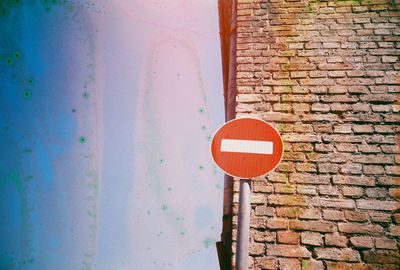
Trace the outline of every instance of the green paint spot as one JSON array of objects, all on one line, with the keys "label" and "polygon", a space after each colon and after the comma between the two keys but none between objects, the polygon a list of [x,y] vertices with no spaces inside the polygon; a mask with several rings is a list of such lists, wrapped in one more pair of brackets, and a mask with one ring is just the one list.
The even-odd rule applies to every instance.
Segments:
[{"label": "green paint spot", "polygon": [[206,126],[204,124],[201,128],[202,130],[206,130]]},{"label": "green paint spot", "polygon": [[207,248],[208,248],[210,244],[210,240],[208,239],[207,239],[203,241],[203,243],[206,249]]},{"label": "green paint spot", "polygon": [[311,264],[307,261],[303,261],[302,264],[303,267],[309,267],[310,265]]},{"label": "green paint spot", "polygon": [[207,137],[208,142],[209,140],[210,142],[212,138],[209,134]]},{"label": "green paint spot", "polygon": [[168,191],[171,191],[172,190],[170,186],[168,189]]},{"label": "green paint spot", "polygon": [[160,163],[163,163],[164,161],[164,159],[160,159]]},{"label": "green paint spot", "polygon": [[31,91],[27,90],[23,92],[23,97],[28,99],[28,97],[29,99],[32,95]]},{"label": "green paint spot", "polygon": [[75,113],[76,111],[76,109],[72,109],[72,112]]},{"label": "green paint spot", "polygon": [[29,77],[27,80],[27,83],[30,85],[34,85],[35,83],[35,81],[33,77]]},{"label": "green paint spot", "polygon": [[149,209],[147,212],[147,215],[150,215],[151,213]]},{"label": "green paint spot", "polygon": [[5,17],[6,16],[8,15],[8,11],[6,9],[2,9],[1,11],[1,15]]},{"label": "green paint spot", "polygon": [[162,210],[164,210],[164,211],[168,209],[168,206],[165,204],[162,205]]},{"label": "green paint spot", "polygon": [[179,233],[183,236],[185,233],[186,232],[183,232]]},{"label": "green paint spot", "polygon": [[199,167],[200,170],[203,170],[204,168],[201,164]]},{"label": "green paint spot", "polygon": [[180,219],[181,218],[177,217],[176,220],[179,221]]},{"label": "green paint spot", "polygon": [[22,57],[21,53],[17,52],[15,52],[14,55],[14,59],[16,60],[20,60]]},{"label": "green paint spot", "polygon": [[218,183],[216,186],[217,189],[221,189],[221,187]]},{"label": "green paint spot", "polygon": [[82,96],[87,99],[89,96],[90,95],[86,92],[83,92]]},{"label": "green paint spot", "polygon": [[25,153],[30,153],[33,151],[29,148],[26,148],[22,151]]},{"label": "green paint spot", "polygon": [[92,184],[90,184],[88,185],[90,189],[98,190],[98,184],[96,183]]},{"label": "green paint spot", "polygon": [[86,142],[86,138],[83,136],[82,135],[79,139],[80,144],[81,143],[85,143]]},{"label": "green paint spot", "polygon": [[217,171],[215,170],[212,172],[215,174],[217,174]]},{"label": "green paint spot", "polygon": [[202,113],[200,114],[204,113],[204,109],[202,108],[200,108],[199,111],[199,113]]},{"label": "green paint spot", "polygon": [[33,175],[29,175],[25,177],[24,178],[25,181],[29,181],[33,179],[34,176]]}]

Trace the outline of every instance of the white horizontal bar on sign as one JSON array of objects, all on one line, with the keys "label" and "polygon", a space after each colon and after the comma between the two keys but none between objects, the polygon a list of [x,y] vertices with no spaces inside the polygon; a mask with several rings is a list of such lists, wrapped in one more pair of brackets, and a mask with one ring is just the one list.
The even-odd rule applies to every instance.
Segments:
[{"label": "white horizontal bar on sign", "polygon": [[223,152],[236,152],[245,153],[266,154],[272,154],[273,152],[273,142],[269,141],[244,140],[226,139],[222,139],[221,142],[221,146],[220,151]]}]

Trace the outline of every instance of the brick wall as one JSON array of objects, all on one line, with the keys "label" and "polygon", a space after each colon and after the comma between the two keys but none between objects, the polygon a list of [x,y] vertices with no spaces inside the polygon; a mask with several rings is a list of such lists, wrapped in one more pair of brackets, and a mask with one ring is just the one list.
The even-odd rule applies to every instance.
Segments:
[{"label": "brick wall", "polygon": [[[398,143],[399,129],[399,87],[400,25],[399,1],[375,0],[356,1],[254,0],[237,0],[237,94],[236,117],[258,117],[272,123],[281,133],[284,139],[285,153],[281,164],[275,171],[252,183],[252,196],[250,262],[251,269],[400,269],[399,239],[400,235],[400,172],[399,167],[400,159]],[[234,186],[234,211],[236,216],[238,200],[238,178]],[[233,217],[233,239],[235,242],[237,216]]]}]

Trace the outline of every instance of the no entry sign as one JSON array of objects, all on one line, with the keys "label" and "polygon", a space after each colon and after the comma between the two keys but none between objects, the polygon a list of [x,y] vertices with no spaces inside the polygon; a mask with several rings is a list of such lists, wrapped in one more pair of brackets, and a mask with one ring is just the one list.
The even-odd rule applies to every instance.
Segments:
[{"label": "no entry sign", "polygon": [[218,129],[213,138],[211,144],[211,150],[212,156],[216,164],[227,174],[235,177],[244,178],[252,178],[264,175],[272,170],[278,165],[282,158],[283,152],[283,144],[280,135],[276,129],[266,122],[261,120],[249,118],[231,120]]}]

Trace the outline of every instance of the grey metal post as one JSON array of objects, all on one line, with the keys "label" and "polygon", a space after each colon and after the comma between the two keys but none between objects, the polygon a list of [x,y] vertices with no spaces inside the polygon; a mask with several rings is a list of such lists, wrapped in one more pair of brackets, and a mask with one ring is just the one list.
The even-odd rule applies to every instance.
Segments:
[{"label": "grey metal post", "polygon": [[250,217],[250,213],[251,207],[250,198],[251,194],[250,189],[250,179],[241,179],[240,182],[239,201],[238,220],[237,239],[235,265],[236,263],[236,270],[248,270],[249,243]]}]

